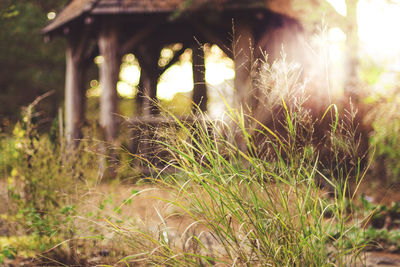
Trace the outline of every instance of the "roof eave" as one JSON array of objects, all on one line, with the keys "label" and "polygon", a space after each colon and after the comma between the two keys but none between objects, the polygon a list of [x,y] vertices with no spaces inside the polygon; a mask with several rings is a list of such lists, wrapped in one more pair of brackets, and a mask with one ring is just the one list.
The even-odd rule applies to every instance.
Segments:
[{"label": "roof eave", "polygon": [[80,17],[84,14],[90,12],[90,11],[98,0],[90,0],[79,12],[68,18],[61,21],[57,20],[68,8],[70,3],[72,3],[72,0],[71,0],[68,5],[63,8],[59,13],[54,20],[50,21],[40,32],[44,35],[49,35],[54,32],[55,32],[61,28],[61,27],[66,25],[70,23],[71,21],[76,19]]}]

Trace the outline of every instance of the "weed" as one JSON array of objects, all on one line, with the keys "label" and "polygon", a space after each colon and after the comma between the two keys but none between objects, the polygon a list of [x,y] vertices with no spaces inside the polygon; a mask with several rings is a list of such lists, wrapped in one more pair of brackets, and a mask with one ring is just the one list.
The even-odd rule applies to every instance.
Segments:
[{"label": "weed", "polygon": [[[70,154],[64,149],[63,140],[59,141],[60,135],[55,139],[45,135],[40,135],[37,130],[39,119],[41,114],[35,110],[36,104],[48,95],[44,95],[36,100],[30,105],[24,109],[22,121],[15,125],[12,138],[15,149],[13,155],[15,162],[8,176],[9,214],[7,220],[12,221],[19,226],[19,230],[38,239],[37,251],[43,252],[51,248],[62,240],[75,238],[76,228],[74,219],[77,214],[76,204],[85,187],[84,176],[89,176],[89,171],[98,169],[89,167],[98,160],[81,150]],[[70,252],[76,250],[71,242]],[[82,146],[86,145],[83,140]]]}]

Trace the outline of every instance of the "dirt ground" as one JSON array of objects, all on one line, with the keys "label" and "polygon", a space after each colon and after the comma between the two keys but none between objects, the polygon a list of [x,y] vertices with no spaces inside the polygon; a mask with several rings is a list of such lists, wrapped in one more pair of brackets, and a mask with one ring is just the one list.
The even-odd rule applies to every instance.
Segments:
[{"label": "dirt ground", "polygon": [[[109,229],[112,224],[104,219],[105,214],[113,214],[117,217],[121,215],[121,219],[129,218],[132,222],[147,229],[149,231],[155,233],[163,229],[168,229],[168,238],[175,241],[178,245],[182,246],[185,239],[180,238],[187,228],[193,221],[182,213],[179,209],[168,203],[168,200],[172,200],[172,195],[165,189],[151,185],[101,184],[94,188],[86,195],[81,196],[82,200],[85,204],[83,209],[78,213],[85,214],[92,212],[98,212],[102,214],[99,219],[94,219],[87,224],[95,223],[104,228],[106,235],[111,235]],[[386,188],[384,187],[362,187],[363,193],[376,203],[389,204],[393,201],[400,201],[400,194],[397,193],[397,187]],[[365,262],[358,266],[400,266],[400,254],[395,254],[377,251],[373,251],[364,253]],[[109,253],[113,248],[101,243],[91,253],[91,258],[89,259],[93,264],[101,262],[107,258]],[[5,182],[1,180],[0,193],[0,213],[7,213],[7,195]],[[3,266],[35,266],[30,259],[17,258],[16,260],[6,260]],[[7,224],[0,220],[0,236],[7,235]],[[204,235],[204,241],[211,246],[215,245],[211,236]],[[116,207],[121,207],[120,214],[115,212]],[[134,192],[141,192],[133,197],[131,196]],[[83,229],[86,223],[82,223]],[[106,236],[106,238],[112,238],[112,236]],[[121,204],[125,202],[125,206]]]}]

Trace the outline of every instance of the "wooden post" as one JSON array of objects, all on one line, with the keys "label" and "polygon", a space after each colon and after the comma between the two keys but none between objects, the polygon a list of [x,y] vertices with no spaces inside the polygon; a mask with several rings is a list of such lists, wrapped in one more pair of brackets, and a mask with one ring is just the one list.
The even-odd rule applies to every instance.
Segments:
[{"label": "wooden post", "polygon": [[104,27],[100,33],[98,43],[100,54],[103,56],[104,60],[100,65],[99,79],[102,90],[100,101],[100,125],[103,129],[106,141],[113,142],[116,140],[117,134],[117,116],[116,118],[118,98],[116,86],[119,78],[120,64],[120,58],[118,48],[118,37],[115,29],[106,27]]},{"label": "wooden post", "polygon": [[136,108],[136,114],[137,116],[141,116],[143,115],[143,111],[144,93],[144,89],[143,91],[144,85],[143,77],[143,73],[141,70],[140,78],[137,90],[137,94],[135,98]]},{"label": "wooden post", "polygon": [[82,57],[82,49],[78,49],[81,47],[80,40],[74,36],[72,36],[68,39],[66,54],[66,68],[65,91],[65,113],[66,139],[68,147],[74,147],[78,144],[79,140],[82,136],[81,128],[83,124],[84,120],[85,89],[84,86],[85,70]]},{"label": "wooden post", "polygon": [[192,98],[194,103],[199,107],[193,107],[194,112],[198,111],[198,108],[203,112],[207,111],[207,104],[208,100],[207,93],[207,89],[205,79],[205,61],[204,48],[200,47],[192,46],[192,58],[193,80],[194,85]]},{"label": "wooden post", "polygon": [[240,107],[241,104],[246,110],[247,105],[250,105],[249,101],[252,93],[251,78],[251,67],[253,63],[252,60],[252,47],[254,44],[254,40],[251,25],[244,20],[237,19],[239,20],[235,20],[235,31],[234,33],[236,40],[234,40],[234,47],[235,77],[234,84],[237,97],[237,103]]},{"label": "wooden post", "polygon": [[155,115],[159,113],[157,96],[157,87],[159,76],[158,62],[159,58],[160,48],[154,45],[152,47],[150,44],[146,46],[143,45],[138,48],[137,58],[138,58],[141,69],[141,73],[140,84],[142,88],[140,88],[142,95],[137,97],[142,97],[143,103],[142,101],[143,115],[148,116]]},{"label": "wooden post", "polygon": [[[254,45],[254,39],[251,25],[243,19],[244,20],[239,19],[235,20],[234,41],[234,52],[235,74],[234,84],[235,88],[235,105],[242,108],[244,113],[251,114],[252,102],[253,95],[252,88],[251,69],[253,62],[252,46]],[[235,141],[241,151],[246,151],[247,149],[246,139],[243,132],[239,126],[235,124],[234,128],[235,136]],[[245,126],[248,124],[245,120]]]},{"label": "wooden post", "polygon": [[158,82],[157,69],[152,67],[146,69],[142,68],[142,72],[141,74],[143,78],[143,86],[142,90],[144,95],[143,110],[145,116],[157,115],[159,113],[157,95],[157,86]]}]

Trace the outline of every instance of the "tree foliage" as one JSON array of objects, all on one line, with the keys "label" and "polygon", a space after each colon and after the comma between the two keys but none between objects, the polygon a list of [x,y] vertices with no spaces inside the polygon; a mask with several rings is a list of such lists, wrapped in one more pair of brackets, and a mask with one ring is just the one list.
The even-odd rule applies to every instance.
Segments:
[{"label": "tree foliage", "polygon": [[48,114],[47,119],[54,113],[62,97],[64,74],[64,45],[62,40],[57,40],[48,44],[44,43],[40,30],[48,22],[46,14],[53,10],[58,10],[66,1],[59,1],[33,0],[29,1],[3,0],[0,9],[0,115],[0,128],[17,120],[20,114],[20,107],[26,105],[31,102],[39,95],[47,91],[53,90],[57,91],[49,102],[43,104],[43,108]]}]

